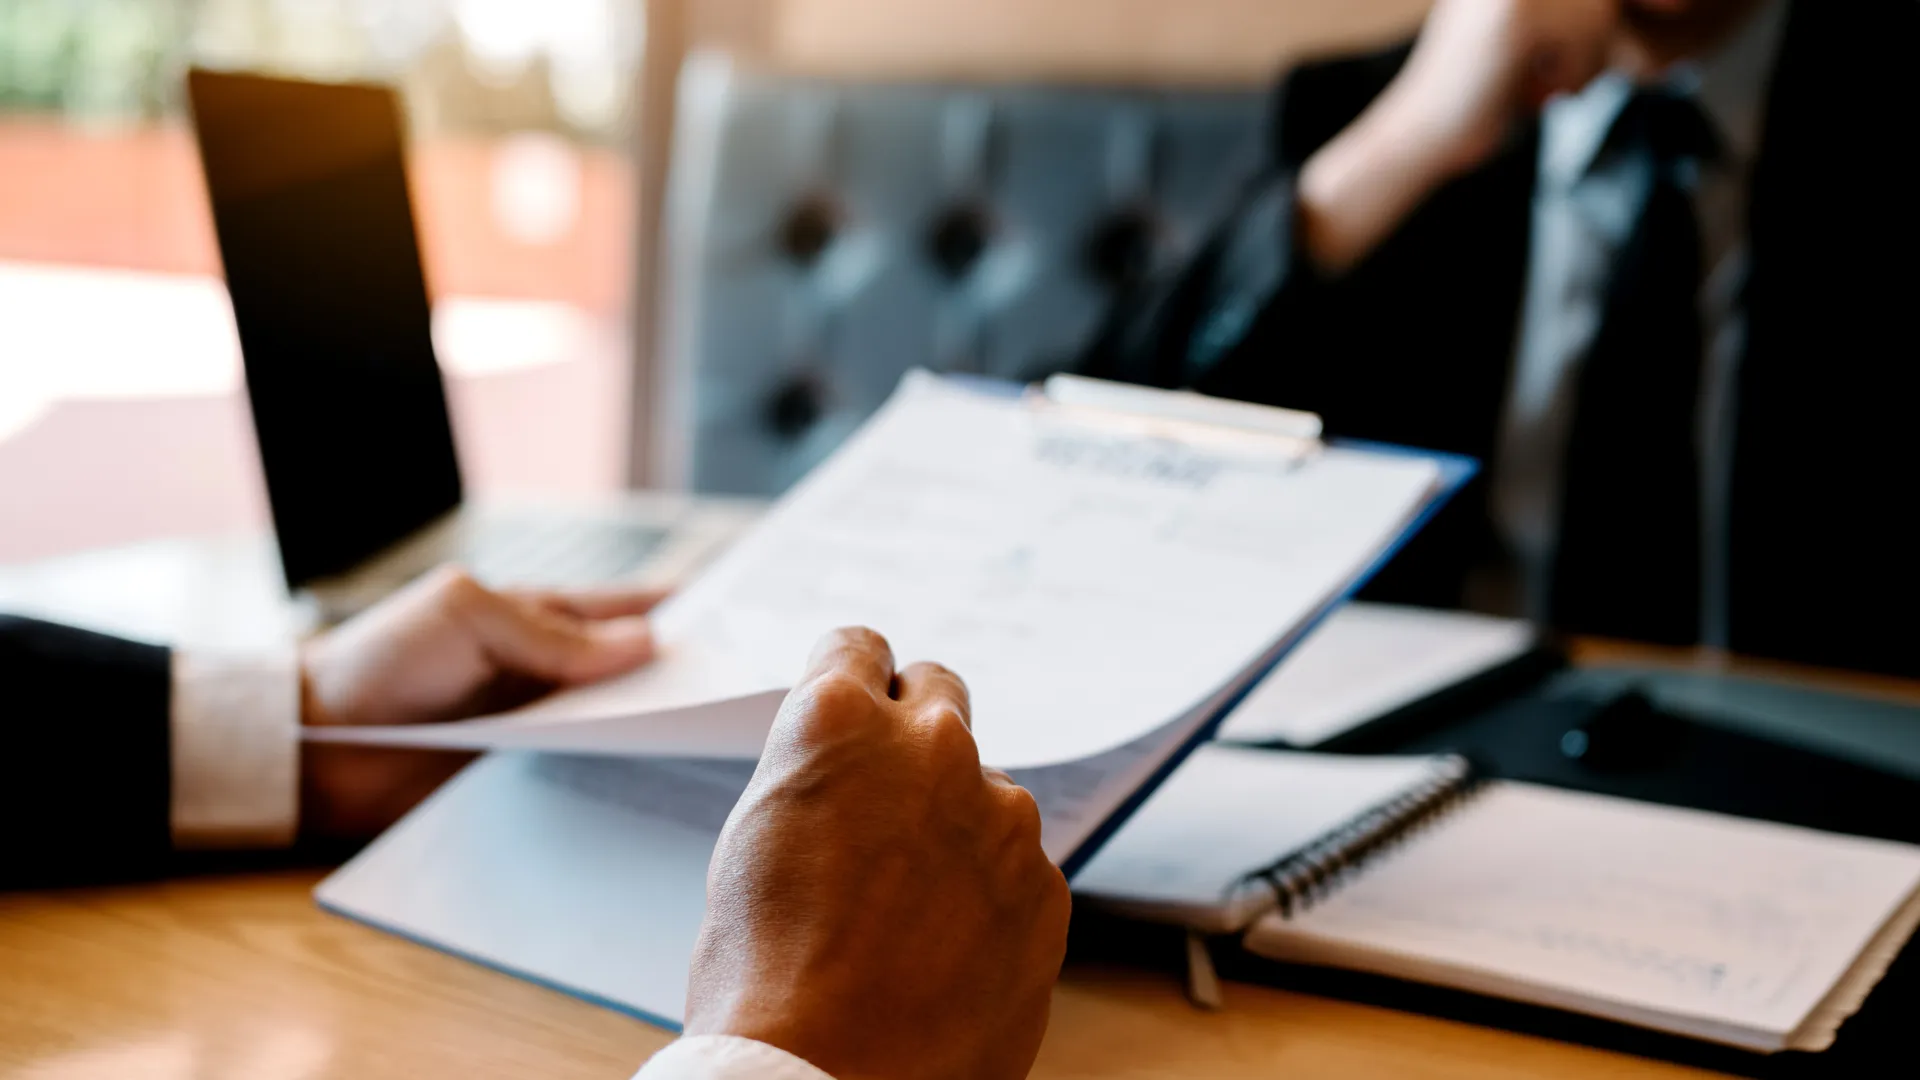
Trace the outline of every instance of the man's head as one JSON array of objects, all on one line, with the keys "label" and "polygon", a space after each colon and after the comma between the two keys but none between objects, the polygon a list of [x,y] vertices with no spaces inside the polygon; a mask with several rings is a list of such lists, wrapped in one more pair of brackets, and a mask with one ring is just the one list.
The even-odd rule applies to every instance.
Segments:
[{"label": "man's head", "polygon": [[1614,51],[1614,65],[1638,75],[1651,75],[1713,49],[1732,35],[1760,4],[1761,0],[1621,0],[1619,32]]}]

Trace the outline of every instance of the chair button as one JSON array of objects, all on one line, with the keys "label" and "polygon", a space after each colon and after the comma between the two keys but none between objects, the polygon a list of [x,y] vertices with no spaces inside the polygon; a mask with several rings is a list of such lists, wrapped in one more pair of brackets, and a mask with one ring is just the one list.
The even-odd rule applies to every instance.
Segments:
[{"label": "chair button", "polygon": [[951,279],[958,280],[969,274],[985,253],[994,233],[994,224],[986,209],[976,204],[966,203],[950,207],[937,217],[927,237],[927,253],[932,263]]},{"label": "chair button", "polygon": [[780,226],[778,240],[779,249],[796,264],[804,267],[813,265],[831,245],[840,228],[841,214],[837,206],[827,198],[816,196],[802,201],[794,207]]},{"label": "chair button", "polygon": [[784,440],[797,440],[818,422],[825,412],[825,391],[819,380],[810,374],[800,374],[788,378],[767,400],[764,412],[764,421],[768,428]]},{"label": "chair button", "polygon": [[1143,282],[1151,273],[1161,232],[1159,220],[1148,210],[1136,207],[1113,211],[1098,224],[1087,238],[1083,251],[1085,270],[1095,279],[1116,290],[1130,288]]}]

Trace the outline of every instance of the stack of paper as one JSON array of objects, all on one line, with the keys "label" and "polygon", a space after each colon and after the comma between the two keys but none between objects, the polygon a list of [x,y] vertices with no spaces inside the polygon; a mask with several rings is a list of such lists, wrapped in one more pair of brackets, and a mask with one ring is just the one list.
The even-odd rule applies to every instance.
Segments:
[{"label": "stack of paper", "polygon": [[891,640],[898,661],[939,660],[967,680],[982,761],[1013,773],[1041,797],[1048,853],[1065,865],[1153,777],[1193,744],[1311,625],[1361,581],[1471,468],[1456,460],[1331,446],[1305,456],[1269,441],[1139,431],[1136,426],[916,374],[846,446],[771,510],[761,525],[656,615],[662,658],[636,675],[560,695],[512,715],[437,727],[317,730],[327,740],[679,758],[756,759],[779,703],[822,633],[840,625],[870,625]]}]

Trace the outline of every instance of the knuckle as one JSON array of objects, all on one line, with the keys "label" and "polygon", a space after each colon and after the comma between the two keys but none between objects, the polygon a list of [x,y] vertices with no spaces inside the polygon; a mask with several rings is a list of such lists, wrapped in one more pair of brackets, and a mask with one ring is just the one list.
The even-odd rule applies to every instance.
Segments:
[{"label": "knuckle", "polygon": [[964,678],[957,672],[944,666],[938,666],[945,677],[951,681],[952,685],[964,706],[970,706],[970,689]]},{"label": "knuckle", "polygon": [[814,748],[851,738],[863,738],[872,733],[877,718],[883,715],[870,689],[858,679],[846,673],[829,671],[811,679],[790,693],[783,705],[778,723],[797,748]]},{"label": "knuckle", "polygon": [[886,639],[875,630],[864,626],[849,626],[836,629],[828,635],[829,640],[840,646],[863,651],[884,651],[890,648]]},{"label": "knuckle", "polygon": [[929,727],[949,736],[965,735],[969,745],[973,740],[962,712],[952,703],[944,701],[934,701],[921,707],[918,719]]},{"label": "knuckle", "polygon": [[950,682],[963,691],[965,687],[964,681],[951,669],[940,663],[932,661],[918,661],[908,666],[908,670],[913,673],[930,679]]},{"label": "knuckle", "polygon": [[864,718],[872,712],[874,704],[873,694],[859,679],[845,672],[829,671],[814,678],[802,687],[797,697],[801,712],[815,722],[836,726]]},{"label": "knuckle", "polygon": [[957,709],[945,702],[926,707],[918,718],[927,735],[931,750],[939,760],[950,765],[962,765],[977,769],[978,761],[977,745],[964,717]]},{"label": "knuckle", "polygon": [[1004,818],[1010,840],[1018,846],[1040,849],[1043,826],[1043,818],[1036,799],[1026,788],[1016,786],[1004,787],[1000,787]]},{"label": "knuckle", "polygon": [[970,717],[970,692],[964,680],[954,671],[941,664],[933,662],[924,662],[915,666],[921,668],[921,678],[941,686],[954,707],[960,712],[963,720]]},{"label": "knuckle", "polygon": [[1041,903],[1049,908],[1065,910],[1071,907],[1071,888],[1063,872],[1050,861],[1041,861],[1037,872]]},{"label": "knuckle", "polygon": [[1045,915],[1058,929],[1063,936],[1071,919],[1072,905],[1071,888],[1063,872],[1049,862],[1046,866],[1045,883],[1042,889],[1041,902]]}]

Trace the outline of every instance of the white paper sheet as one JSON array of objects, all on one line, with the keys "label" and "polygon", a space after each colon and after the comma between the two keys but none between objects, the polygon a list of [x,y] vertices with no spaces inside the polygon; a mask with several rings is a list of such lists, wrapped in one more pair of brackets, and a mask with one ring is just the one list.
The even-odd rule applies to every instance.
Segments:
[{"label": "white paper sheet", "polygon": [[[900,663],[935,658],[961,674],[972,692],[975,735],[985,762],[1010,770],[1073,761],[1126,745],[1193,711],[1332,599],[1412,522],[1440,481],[1432,459],[1330,449],[1309,461],[1244,455],[1111,431],[1014,399],[983,395],[926,375],[912,375],[875,418],[769,513],[758,528],[655,616],[665,654],[633,676],[559,695],[480,726],[326,731],[335,740],[723,757],[755,756],[773,715],[777,692],[793,684],[819,635],[839,625],[869,625],[889,637]],[[718,701],[736,703],[724,716],[661,715]]]},{"label": "white paper sheet", "polygon": [[1222,741],[1283,742],[1302,747],[1317,745],[1353,728],[1525,654],[1536,643],[1538,632],[1530,623],[1469,613],[1351,602],[1335,612],[1280,664],[1226,719],[1219,734]]}]

